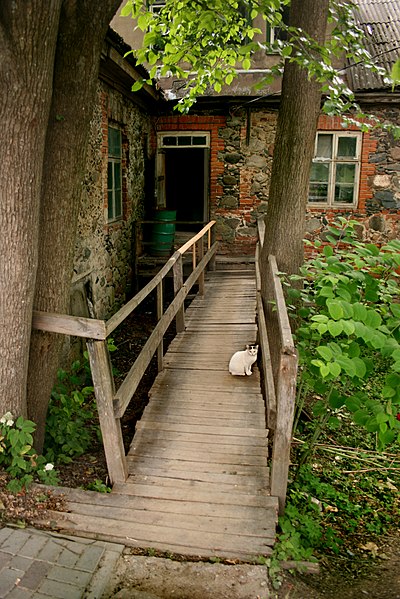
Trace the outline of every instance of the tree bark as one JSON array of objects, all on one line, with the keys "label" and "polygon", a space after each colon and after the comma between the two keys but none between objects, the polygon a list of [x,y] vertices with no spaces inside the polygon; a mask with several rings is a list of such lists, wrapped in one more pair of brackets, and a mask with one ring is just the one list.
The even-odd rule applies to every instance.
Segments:
[{"label": "tree bark", "polygon": [[[305,231],[305,219],[310,172],[318,117],[320,111],[321,97],[320,84],[314,80],[310,80],[306,69],[288,61],[285,65],[273,160],[268,206],[266,217],[265,239],[261,257],[262,271],[266,273],[269,253],[275,255],[280,270],[287,273],[296,273],[303,262],[304,256],[303,240]],[[301,28],[320,44],[324,42],[327,24],[329,0],[292,0],[290,12],[290,24]],[[265,299],[265,289],[263,284],[263,294]]]},{"label": "tree bark", "polygon": [[26,386],[33,300],[38,261],[39,210],[46,128],[51,101],[53,68],[61,0],[3,0],[0,4],[0,140],[1,154],[0,187],[1,208],[0,217],[0,416],[10,410],[14,416],[27,415],[26,396]]},{"label": "tree bark", "polygon": [[[41,197],[39,255],[39,265],[35,291],[34,307],[39,310],[63,313],[69,313],[69,292],[73,269],[74,249],[82,186],[85,169],[87,144],[97,87],[101,51],[110,20],[120,4],[120,0],[103,0],[97,3],[90,0],[63,0],[61,13],[54,72],[54,88],[47,134]],[[29,417],[37,423],[35,446],[38,451],[42,451],[47,407],[59,362],[62,340],[59,336],[34,330],[31,340],[27,394]]]}]

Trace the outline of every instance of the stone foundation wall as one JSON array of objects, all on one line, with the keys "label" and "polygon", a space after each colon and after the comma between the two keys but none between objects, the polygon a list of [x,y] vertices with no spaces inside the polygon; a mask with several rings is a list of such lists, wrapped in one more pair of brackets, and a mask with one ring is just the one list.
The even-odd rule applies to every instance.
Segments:
[{"label": "stone foundation wall", "polygon": [[[109,88],[103,83],[98,84],[98,99],[92,121],[85,178],[83,183],[81,208],[76,245],[72,295],[86,294],[92,306],[92,316],[99,318],[107,318],[124,303],[132,283],[134,221],[144,214],[145,181],[145,164],[149,151],[149,143],[151,126],[150,117],[118,92]],[[107,184],[108,124],[113,124],[120,128],[122,133],[123,219],[112,223],[107,223]],[[77,308],[72,305],[72,310],[81,311],[81,307]],[[75,302],[75,306],[82,304]]]},{"label": "stone foundation wall", "polygon": [[[218,232],[221,243],[221,252],[232,255],[253,254],[257,237],[256,227],[257,219],[263,216],[267,209],[277,115],[276,111],[251,109],[250,114],[241,108],[236,111],[232,110],[226,121],[226,125],[219,128],[219,137],[224,140],[224,147],[219,153],[220,168],[218,193],[212,200],[214,215],[218,222]],[[364,133],[363,138],[358,207],[353,209],[329,209],[311,208],[307,210],[307,222],[305,237],[311,239],[323,237],[326,227],[339,216],[358,220],[361,224],[362,238],[378,242],[400,237],[399,209],[400,205],[400,143],[390,134],[377,128],[370,133]],[[400,125],[400,110],[392,107],[372,110],[369,106],[369,111],[376,115],[380,121]],[[320,116],[318,130],[341,130],[340,119]]]}]

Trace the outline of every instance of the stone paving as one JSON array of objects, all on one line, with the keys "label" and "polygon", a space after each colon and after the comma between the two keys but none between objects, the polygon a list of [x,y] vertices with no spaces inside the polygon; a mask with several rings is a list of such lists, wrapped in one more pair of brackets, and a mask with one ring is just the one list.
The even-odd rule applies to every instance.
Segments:
[{"label": "stone paving", "polygon": [[104,589],[111,576],[124,547],[123,545],[104,542],[78,537],[71,537],[32,528],[20,529],[5,527],[0,530],[0,599],[100,599]]}]

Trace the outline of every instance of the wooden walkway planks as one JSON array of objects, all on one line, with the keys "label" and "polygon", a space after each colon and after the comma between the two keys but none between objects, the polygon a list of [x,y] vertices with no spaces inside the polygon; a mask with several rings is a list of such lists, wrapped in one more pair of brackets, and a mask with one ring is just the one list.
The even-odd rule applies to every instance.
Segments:
[{"label": "wooden walkway planks", "polygon": [[[150,392],[150,401],[137,428],[128,456],[129,477],[126,486],[138,498],[144,486],[155,488],[158,501],[175,501],[174,512],[168,511],[160,524],[171,527],[178,535],[181,526],[180,553],[190,537],[192,545],[191,554],[247,559],[254,559],[258,554],[269,555],[275,536],[277,501],[269,496],[269,471],[267,465],[267,431],[265,427],[265,410],[260,388],[259,372],[255,367],[252,377],[232,377],[227,370],[231,355],[256,339],[255,308],[255,283],[253,273],[217,272],[207,275],[205,298],[197,297],[186,312],[186,330],[173,340],[164,359],[164,371],[159,374]],[[183,527],[176,515],[181,505],[192,505],[192,512]],[[220,519],[209,520],[216,506],[222,509]],[[171,546],[177,547],[177,538],[171,533]],[[153,543],[154,548],[160,548],[164,541]],[[121,493],[123,485],[114,489]]]},{"label": "wooden walkway planks", "polygon": [[252,377],[233,377],[227,372],[230,355],[256,339],[254,274],[250,272],[217,271],[207,276],[205,298],[197,297],[186,312],[186,331],[177,335],[170,345],[164,360],[164,371],[159,374],[150,392],[150,400],[137,427],[127,458],[129,476],[126,483],[115,484],[111,494],[103,495],[76,490],[65,490],[70,511],[62,522],[59,514],[55,519],[62,530],[86,536],[109,540],[136,547],[167,551],[190,556],[213,557],[253,560],[259,555],[269,555],[274,542],[277,517],[277,499],[269,496],[269,470],[267,466],[268,434],[265,425],[265,410],[260,388],[259,371],[254,367]]}]

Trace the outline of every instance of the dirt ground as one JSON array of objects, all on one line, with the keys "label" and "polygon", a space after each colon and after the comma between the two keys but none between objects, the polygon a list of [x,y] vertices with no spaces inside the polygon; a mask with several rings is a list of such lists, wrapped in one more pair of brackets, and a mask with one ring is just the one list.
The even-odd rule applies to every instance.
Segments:
[{"label": "dirt ground", "polygon": [[278,591],[273,590],[266,567],[250,565],[227,565],[219,563],[187,562],[155,557],[131,555],[128,549],[123,555],[102,599],[293,599],[384,599],[400,599],[400,528],[398,533],[383,540],[369,569],[359,576],[349,573],[348,560],[343,560],[343,567],[330,571],[321,563],[321,574],[297,574],[285,573],[283,584]]}]

